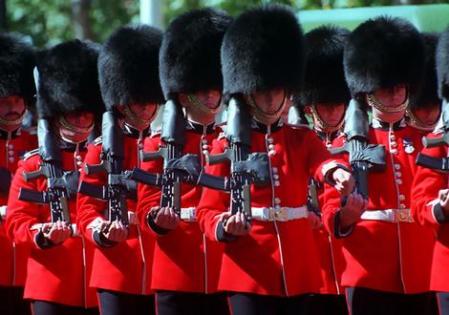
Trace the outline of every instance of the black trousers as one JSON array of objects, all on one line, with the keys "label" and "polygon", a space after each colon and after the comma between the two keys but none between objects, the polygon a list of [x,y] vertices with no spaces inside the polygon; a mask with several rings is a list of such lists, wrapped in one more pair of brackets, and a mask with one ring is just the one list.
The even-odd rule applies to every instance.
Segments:
[{"label": "black trousers", "polygon": [[99,313],[98,309],[88,309],[76,307],[73,307],[45,301],[31,301],[31,309],[33,315],[98,315]]},{"label": "black trousers", "polygon": [[23,287],[0,287],[0,315],[30,315],[31,313],[30,305],[29,301],[23,299]]},{"label": "black trousers", "polygon": [[353,315],[405,315],[429,315],[438,314],[437,311],[436,302],[434,293],[410,294],[404,294],[385,292],[364,288],[357,287],[353,288],[348,288],[346,291],[347,302],[350,314]]},{"label": "black trousers", "polygon": [[154,295],[137,295],[127,294],[120,292],[111,291],[107,290],[97,290],[100,312],[101,315],[154,315],[155,313]]},{"label": "black trousers", "polygon": [[311,306],[312,314],[321,315],[330,315],[328,314],[337,315],[348,315],[348,312],[345,295],[327,294],[315,294],[310,296],[310,302]]},{"label": "black trousers", "polygon": [[158,291],[156,294],[156,309],[157,315],[207,315],[211,314],[218,315],[229,315],[229,307],[227,301],[227,296],[224,294],[204,294],[183,292],[167,291]]},{"label": "black trousers", "polygon": [[314,315],[312,307],[310,295],[303,295],[292,297],[283,297],[269,296],[240,293],[231,292],[229,295],[229,301],[231,308],[231,314],[234,315],[298,315],[309,314]]}]

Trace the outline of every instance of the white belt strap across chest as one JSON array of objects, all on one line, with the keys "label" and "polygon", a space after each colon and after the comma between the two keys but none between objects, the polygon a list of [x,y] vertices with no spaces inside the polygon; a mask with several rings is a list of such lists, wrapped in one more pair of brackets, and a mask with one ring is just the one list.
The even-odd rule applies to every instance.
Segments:
[{"label": "white belt strap across chest", "polygon": [[361,217],[362,220],[366,220],[381,221],[395,223],[399,222],[408,223],[413,223],[414,221],[410,209],[386,209],[384,210],[369,210],[364,212]]},{"label": "white belt strap across chest", "polygon": [[277,208],[269,207],[252,207],[251,209],[252,219],[262,221],[278,221],[283,222],[301,219],[308,217],[308,210],[306,206],[302,206],[300,207],[281,207]]}]

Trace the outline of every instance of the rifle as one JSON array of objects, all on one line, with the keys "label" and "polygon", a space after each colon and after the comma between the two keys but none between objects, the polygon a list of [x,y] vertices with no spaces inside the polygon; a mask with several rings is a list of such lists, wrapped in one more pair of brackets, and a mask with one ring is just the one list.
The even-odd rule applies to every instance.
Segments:
[{"label": "rifle", "polygon": [[0,167],[0,194],[3,194],[8,195],[9,190],[11,182],[11,175],[10,171],[6,168],[4,167]]},{"label": "rifle", "polygon": [[259,186],[267,184],[270,180],[270,174],[268,156],[266,153],[257,152],[251,153],[251,117],[247,107],[241,99],[235,97],[230,99],[228,106],[228,115],[226,133],[226,137],[229,142],[229,146],[223,153],[215,155],[206,155],[208,163],[212,165],[217,163],[230,162],[231,166],[231,171],[230,178],[228,179],[231,197],[230,210],[232,214],[243,213],[248,220],[251,220],[251,201],[250,188],[252,183]]},{"label": "rifle", "polygon": [[181,183],[186,183],[194,185],[199,185],[221,190],[229,190],[227,180],[219,177],[206,174],[203,170],[200,164],[198,156],[194,154],[183,154],[182,150],[185,143],[185,125],[186,123],[182,108],[177,102],[170,100],[165,104],[162,119],[163,123],[162,128],[161,139],[164,144],[155,152],[140,152],[140,157],[142,161],[149,161],[159,159],[163,160],[163,174],[152,174],[136,167],[130,174],[130,178],[143,184],[161,187],[161,194],[160,207],[171,207],[179,216],[181,209]]},{"label": "rifle", "polygon": [[107,173],[107,184],[99,187],[82,181],[79,187],[79,192],[93,197],[98,199],[107,200],[108,204],[106,216],[108,221],[112,222],[117,220],[123,223],[124,226],[128,226],[128,210],[126,200],[131,197],[135,192],[135,184],[129,177],[129,172],[123,170],[124,152],[123,133],[118,124],[117,120],[112,112],[107,111],[103,114],[102,121],[102,142],[101,163],[94,165],[85,165],[84,171],[88,174],[92,174]]},{"label": "rifle", "polygon": [[[422,142],[425,148],[429,148],[443,146],[449,146],[449,103],[444,99],[442,106],[442,112],[441,116],[443,133],[442,137],[434,138],[423,137]],[[422,153],[418,153],[416,160],[416,164],[420,166],[444,172],[449,172],[449,157],[435,158]]]},{"label": "rifle", "polygon": [[20,200],[43,204],[49,204],[51,215],[51,222],[63,221],[70,226],[70,216],[68,206],[68,200],[76,195],[76,187],[78,183],[79,171],[67,172],[62,171],[61,151],[57,141],[51,130],[49,121],[45,119],[38,119],[38,135],[39,151],[42,161],[37,171],[31,172],[24,172],[23,176],[26,182],[44,176],[47,180],[47,190],[43,192],[36,191],[25,188],[20,188],[18,199]]},{"label": "rifle", "polygon": [[353,175],[355,179],[357,192],[362,195],[365,199],[368,199],[368,171],[380,171],[385,169],[385,147],[381,145],[368,144],[368,137],[369,129],[368,116],[361,103],[354,99],[352,99],[349,104],[348,108],[345,115],[345,123],[344,132],[347,138],[347,142],[342,147],[328,149],[333,155],[345,152],[349,153],[349,161],[351,165]]}]

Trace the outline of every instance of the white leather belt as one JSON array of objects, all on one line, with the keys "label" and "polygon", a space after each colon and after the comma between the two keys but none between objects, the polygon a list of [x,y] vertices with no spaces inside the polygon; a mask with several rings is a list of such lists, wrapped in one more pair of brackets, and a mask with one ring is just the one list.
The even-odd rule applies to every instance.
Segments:
[{"label": "white leather belt", "polygon": [[196,222],[196,208],[194,207],[190,207],[186,208],[181,208],[180,213],[180,219],[187,222]]},{"label": "white leather belt", "polygon": [[[101,225],[103,221],[101,218],[95,218],[89,225],[88,223],[87,229],[98,230],[99,230]],[[128,221],[129,225],[137,225],[139,224],[137,215],[132,211],[128,211]]]},{"label": "white leather belt", "polygon": [[361,220],[371,220],[388,222],[395,223],[400,222],[413,223],[414,221],[410,209],[388,209],[384,210],[368,210],[364,212],[361,216]]},{"label": "white leather belt", "polygon": [[[43,223],[39,223],[31,226],[30,230],[33,231],[37,231],[41,230],[41,229],[44,225]],[[72,234],[72,236],[79,236],[76,224],[71,224]]]},{"label": "white leather belt", "polygon": [[308,210],[306,206],[302,206],[300,207],[281,207],[277,208],[269,207],[251,207],[251,213],[252,219],[262,221],[277,221],[284,222],[289,221],[306,218],[308,215]]}]

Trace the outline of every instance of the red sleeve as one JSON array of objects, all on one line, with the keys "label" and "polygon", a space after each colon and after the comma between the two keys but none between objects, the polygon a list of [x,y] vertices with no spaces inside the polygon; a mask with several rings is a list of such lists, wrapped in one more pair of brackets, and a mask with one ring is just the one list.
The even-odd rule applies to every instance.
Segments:
[{"label": "red sleeve", "polygon": [[313,131],[309,130],[304,138],[305,143],[300,146],[309,150],[307,151],[308,157],[307,156],[308,165],[307,166],[309,171],[309,175],[319,182],[324,182],[325,178],[329,171],[342,166],[347,168],[349,164],[340,157],[332,157],[328,150],[319,138]]},{"label": "red sleeve", "polygon": [[[322,220],[325,227],[330,234],[335,235],[335,227],[336,217],[340,211],[341,203],[341,197],[337,190],[332,186],[325,182],[323,194],[320,197],[320,201],[322,201]],[[348,154],[340,154],[334,156],[334,161],[339,164],[341,164],[350,169],[349,163],[347,162]],[[337,148],[344,146],[344,137],[342,136],[334,140],[332,147]]]},{"label": "red sleeve", "polygon": [[45,182],[40,179],[33,180],[28,182],[23,178],[23,172],[37,171],[39,158],[36,156],[24,161],[24,160],[19,161],[18,167],[12,181],[9,196],[7,207],[6,225],[7,233],[10,239],[18,243],[34,244],[38,248],[37,244],[35,242],[35,237],[39,230],[31,230],[32,226],[39,223],[45,223],[49,214],[48,207],[27,201],[23,201],[18,199],[20,188],[25,188],[37,191],[45,191]]},{"label": "red sleeve", "polygon": [[[197,218],[201,229],[209,239],[218,241],[217,231],[219,220],[219,215],[229,209],[230,196],[229,193],[204,187],[202,193],[200,201],[197,210]],[[230,166],[229,163],[222,163],[218,164],[205,166],[206,173],[217,176],[229,176],[229,170]],[[212,145],[211,154],[216,154],[224,152],[226,142],[225,138],[220,140],[214,140]]]},{"label": "red sleeve", "polygon": [[[448,188],[448,175],[421,166],[417,168],[412,187],[411,198],[411,210],[415,220],[421,224],[435,226],[445,220],[442,216],[441,209],[437,200],[439,190]],[[446,148],[442,147],[434,147],[436,148],[423,149],[422,153],[437,158],[447,157]]]},{"label": "red sleeve", "polygon": [[323,200],[322,205],[322,220],[324,225],[328,232],[334,235],[335,231],[334,227],[335,223],[335,217],[340,209],[341,198],[337,190],[328,184],[324,184],[324,192],[321,200]]},{"label": "red sleeve", "polygon": [[[144,230],[153,231],[148,225],[147,220],[147,216],[149,212],[152,207],[159,206],[160,202],[160,195],[161,197],[160,187],[153,186],[141,184],[139,183],[137,187],[137,198],[138,202],[137,204],[136,211],[140,224]],[[141,163],[142,170],[151,173],[161,173],[163,168],[163,163],[161,159]],[[154,152],[158,150],[160,141],[159,137],[155,138],[147,138],[145,142],[144,149],[145,152]]]},{"label": "red sleeve", "polygon": [[[79,231],[92,241],[93,241],[93,231],[88,227],[95,219],[100,218],[105,219],[105,210],[107,206],[107,202],[78,192],[77,197],[77,223]],[[106,174],[86,174],[83,167],[80,174],[80,182],[86,182],[98,186],[103,186],[106,182]],[[100,162],[101,145],[94,145],[92,144],[88,146],[88,150],[84,162],[86,164],[99,164]]]}]

